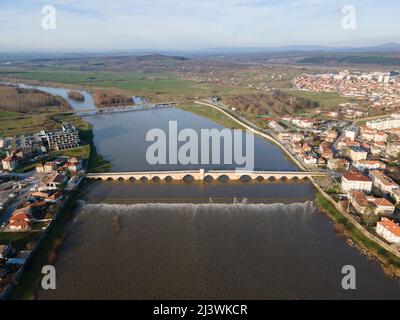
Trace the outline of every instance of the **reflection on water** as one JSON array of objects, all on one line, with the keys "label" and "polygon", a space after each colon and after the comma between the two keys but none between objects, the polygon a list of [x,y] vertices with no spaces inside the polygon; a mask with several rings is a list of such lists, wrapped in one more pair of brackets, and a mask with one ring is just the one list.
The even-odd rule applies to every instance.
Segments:
[{"label": "reflection on water", "polygon": [[[69,235],[61,250],[56,266],[57,272],[57,290],[38,293],[40,299],[246,299],[256,299],[369,298],[386,299],[400,297],[400,288],[396,282],[385,277],[377,265],[370,262],[356,250],[337,237],[326,217],[317,213],[311,203],[299,204],[246,204],[227,205],[219,204],[183,204],[167,205],[159,204],[127,205],[84,205],[75,218],[69,229]],[[357,272],[357,290],[349,292],[341,290],[342,266],[355,265]]]}]

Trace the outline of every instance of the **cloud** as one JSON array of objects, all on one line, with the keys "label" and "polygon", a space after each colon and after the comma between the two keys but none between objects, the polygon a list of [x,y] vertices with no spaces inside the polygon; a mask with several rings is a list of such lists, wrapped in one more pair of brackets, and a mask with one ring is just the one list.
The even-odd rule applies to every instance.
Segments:
[{"label": "cloud", "polygon": [[[379,42],[400,41],[398,32],[400,24],[393,6],[399,7],[395,0],[382,0],[378,5],[372,0],[350,0],[357,9],[358,29],[351,32],[343,30],[340,25],[342,17],[341,8],[349,2],[340,0],[209,0],[28,0],[2,0],[0,4],[0,27],[2,32],[0,40],[0,50],[87,50],[91,51],[147,48],[162,49],[186,49],[210,47],[267,46],[317,44],[327,45],[345,43],[361,44],[370,41]],[[41,29],[41,7],[48,4],[54,5],[57,11],[57,29],[53,31]]]}]

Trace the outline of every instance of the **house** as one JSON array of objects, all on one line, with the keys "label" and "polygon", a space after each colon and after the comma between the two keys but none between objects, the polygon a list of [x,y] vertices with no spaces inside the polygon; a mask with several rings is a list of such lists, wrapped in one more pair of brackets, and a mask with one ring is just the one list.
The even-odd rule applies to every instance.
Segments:
[{"label": "house", "polygon": [[3,170],[6,171],[13,171],[18,168],[18,161],[16,157],[12,156],[11,157],[7,157],[4,159],[2,161]]},{"label": "house", "polygon": [[367,151],[360,147],[351,147],[349,152],[349,156],[350,158],[353,162],[367,159],[368,153]]},{"label": "house", "polygon": [[337,139],[338,135],[339,134],[335,131],[329,131],[326,135],[325,140],[328,142],[332,143]]},{"label": "house", "polygon": [[48,190],[50,191],[42,192],[35,192],[31,193],[32,196],[41,198],[47,203],[56,203],[62,200],[63,199],[63,195],[62,192],[54,190]]},{"label": "house", "polygon": [[25,213],[16,213],[12,215],[13,216],[9,219],[9,223],[7,226],[8,229],[12,231],[27,231],[31,229],[31,224],[32,218],[31,214]]},{"label": "house", "polygon": [[340,158],[331,158],[333,159],[328,159],[327,166],[330,169],[336,171],[348,170],[350,165],[350,163],[348,160]]},{"label": "house", "polygon": [[322,154],[321,154],[324,159],[329,159],[333,158],[334,155],[332,150],[330,149],[327,149],[323,150]]},{"label": "house", "polygon": [[57,167],[56,163],[54,162],[46,162],[43,166],[45,174],[46,173],[50,173],[54,171],[56,171]]},{"label": "house", "polygon": [[391,196],[396,203],[396,204],[400,204],[400,189],[395,189],[397,190],[393,190],[391,194]]},{"label": "house", "polygon": [[305,155],[302,157],[304,164],[309,165],[316,165],[318,163],[318,159],[310,155]]},{"label": "house", "polygon": [[376,214],[385,214],[390,215],[394,213],[395,209],[395,207],[391,202],[384,198],[367,197],[368,201],[375,204],[376,206]]},{"label": "house", "polygon": [[353,165],[356,169],[360,171],[373,170],[384,170],[386,169],[386,165],[383,162],[379,161],[360,160],[358,161],[353,163]]},{"label": "house", "polygon": [[66,182],[67,178],[65,175],[61,174],[57,174],[48,182],[46,186],[54,189],[62,187],[65,182]]},{"label": "house", "polygon": [[377,212],[377,207],[374,202],[370,202],[367,197],[363,192],[359,191],[353,191],[349,192],[349,199],[351,203],[358,213],[363,214],[376,214]]},{"label": "house", "polygon": [[372,180],[367,176],[360,172],[350,171],[349,171],[342,174],[342,190],[345,192],[356,191],[360,191],[371,192],[373,184]]},{"label": "house", "polygon": [[399,244],[400,244],[400,226],[392,221],[392,220],[386,218],[382,218],[382,220],[377,223],[376,230],[377,234],[381,236],[383,238],[390,243]]},{"label": "house", "polygon": [[350,139],[351,141],[355,141],[358,136],[359,132],[359,128],[356,126],[350,126],[345,132],[345,137]]},{"label": "house", "polygon": [[44,165],[42,164],[37,164],[36,167],[36,172],[39,173],[45,173]]},{"label": "house", "polygon": [[399,189],[399,185],[395,183],[392,179],[387,176],[382,172],[378,170],[373,170],[369,172],[369,175],[373,182],[374,186],[386,195],[390,194],[393,190]]}]

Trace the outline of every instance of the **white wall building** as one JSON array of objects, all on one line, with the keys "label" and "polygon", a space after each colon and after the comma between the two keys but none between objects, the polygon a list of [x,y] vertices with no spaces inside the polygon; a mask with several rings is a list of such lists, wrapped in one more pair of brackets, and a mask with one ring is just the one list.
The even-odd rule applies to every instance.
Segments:
[{"label": "white wall building", "polygon": [[352,172],[351,171],[343,173],[342,178],[342,189],[344,192],[355,191],[364,191],[368,193],[371,192],[373,184],[372,180],[367,176],[359,172]]},{"label": "white wall building", "polygon": [[392,221],[386,218],[382,218],[382,221],[378,222],[376,228],[376,232],[387,241],[390,243],[400,244],[400,226],[395,223]]}]

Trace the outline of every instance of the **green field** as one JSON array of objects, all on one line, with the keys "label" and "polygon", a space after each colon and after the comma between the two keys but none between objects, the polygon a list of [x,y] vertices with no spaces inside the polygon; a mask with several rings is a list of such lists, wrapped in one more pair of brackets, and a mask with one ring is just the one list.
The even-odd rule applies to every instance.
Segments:
[{"label": "green field", "polygon": [[57,70],[48,70],[50,71],[20,72],[0,72],[0,77],[5,78],[34,80],[43,81],[47,83],[55,83],[86,87],[109,88],[116,88],[124,90],[129,94],[148,98],[155,102],[182,99],[193,99],[196,97],[207,97],[213,95],[239,94],[250,89],[231,88],[214,84],[199,83],[192,81],[182,79],[172,74],[162,73],[122,72],[97,72]]},{"label": "green field", "polygon": [[297,97],[309,99],[320,103],[322,109],[337,109],[339,108],[339,104],[344,103],[353,102],[357,102],[356,100],[349,98],[343,97],[337,94],[331,93],[318,93],[302,91],[291,91],[287,93],[289,94],[296,97]]},{"label": "green field", "polygon": [[231,119],[219,111],[210,107],[193,103],[186,104],[177,106],[179,108],[185,111],[190,112],[209,119],[227,128],[234,129],[245,129],[235,121]]}]

